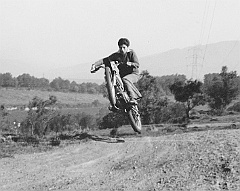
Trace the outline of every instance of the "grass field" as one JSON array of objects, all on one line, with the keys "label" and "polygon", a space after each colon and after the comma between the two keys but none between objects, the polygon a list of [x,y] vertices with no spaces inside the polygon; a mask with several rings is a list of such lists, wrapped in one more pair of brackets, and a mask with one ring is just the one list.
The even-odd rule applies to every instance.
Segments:
[{"label": "grass field", "polygon": [[52,91],[52,92],[47,91],[33,90],[25,90],[9,89],[1,88],[0,91],[0,105],[4,104],[6,106],[12,106],[27,105],[31,99],[32,100],[35,96],[37,96],[45,100],[49,98],[50,95],[53,95],[57,97],[58,102],[62,104],[75,105],[86,103],[91,103],[95,100],[97,100],[101,103],[104,104],[108,102],[108,100],[101,95],[89,94],[72,93],[56,92]]},{"label": "grass field", "polygon": [[[63,108],[60,110],[59,110],[61,114],[67,114],[76,115],[78,113],[83,113],[83,112],[87,114],[95,116],[96,115],[100,112],[98,111],[103,107],[91,107],[87,108]],[[16,121],[20,122],[24,120],[27,116],[28,112],[23,110],[15,110],[13,111],[9,111],[8,114],[7,118],[6,118],[8,122],[13,123],[11,122]],[[0,115],[0,121],[1,123],[2,118]]]},{"label": "grass field", "polygon": [[[44,100],[48,99],[51,94],[57,97],[57,105],[62,106],[59,111],[63,114],[70,114],[74,115],[78,113],[82,113],[83,112],[94,116],[98,114],[100,109],[103,107],[107,108],[108,100],[101,95],[87,94],[74,93],[52,92],[36,90],[24,90],[10,89],[0,88],[0,105],[4,105],[6,108],[13,107],[17,106],[17,110],[7,110],[8,115],[4,119],[0,114],[0,124],[13,124],[14,121],[21,122],[26,118],[28,112],[24,110],[22,106],[27,106],[32,99],[37,96]],[[101,105],[98,107],[84,107],[84,104],[90,104],[97,99]]]}]

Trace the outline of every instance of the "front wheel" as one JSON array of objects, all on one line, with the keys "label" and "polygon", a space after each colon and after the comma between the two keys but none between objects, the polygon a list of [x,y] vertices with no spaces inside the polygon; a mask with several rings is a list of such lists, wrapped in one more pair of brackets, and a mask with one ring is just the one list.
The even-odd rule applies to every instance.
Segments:
[{"label": "front wheel", "polygon": [[128,118],[132,127],[134,131],[140,134],[141,134],[142,125],[141,123],[141,119],[140,115],[138,111],[138,107],[135,105],[133,106],[129,109],[127,111]]},{"label": "front wheel", "polygon": [[110,67],[106,66],[105,69],[105,74],[106,86],[108,93],[108,97],[110,102],[112,106],[115,106],[116,102],[115,88],[112,83],[112,73]]}]

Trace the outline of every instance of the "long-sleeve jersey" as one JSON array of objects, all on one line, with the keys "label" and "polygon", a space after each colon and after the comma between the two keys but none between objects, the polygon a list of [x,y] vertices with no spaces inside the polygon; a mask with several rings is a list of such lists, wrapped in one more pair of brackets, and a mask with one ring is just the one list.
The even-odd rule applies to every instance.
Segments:
[{"label": "long-sleeve jersey", "polygon": [[[112,61],[118,61],[120,64],[118,66],[119,71],[121,78],[129,74],[136,73],[134,74],[138,74],[139,72],[139,62],[135,52],[134,51],[130,49],[125,55],[121,54],[119,51],[112,54],[111,55],[96,62],[95,65],[99,66],[103,64],[105,64]],[[126,62],[130,62],[131,64],[130,66],[126,64],[128,63]]]}]

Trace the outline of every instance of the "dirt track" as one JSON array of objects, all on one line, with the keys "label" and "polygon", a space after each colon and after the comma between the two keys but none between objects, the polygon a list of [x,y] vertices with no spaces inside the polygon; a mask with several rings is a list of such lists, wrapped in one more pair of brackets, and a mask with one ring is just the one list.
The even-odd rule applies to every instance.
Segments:
[{"label": "dirt track", "polygon": [[[229,190],[240,190],[240,140],[239,136],[240,130],[223,130],[221,131],[213,131],[189,133],[156,137],[146,137],[126,138],[124,143],[109,143],[102,141],[90,141],[83,143],[71,145],[56,150],[43,153],[18,155],[13,158],[8,158],[0,159],[0,191],[13,191],[21,190],[25,191],[64,190],[126,190],[130,191],[139,190],[190,190],[194,191],[199,190],[220,190],[226,188]],[[228,169],[228,175],[224,172]]]}]

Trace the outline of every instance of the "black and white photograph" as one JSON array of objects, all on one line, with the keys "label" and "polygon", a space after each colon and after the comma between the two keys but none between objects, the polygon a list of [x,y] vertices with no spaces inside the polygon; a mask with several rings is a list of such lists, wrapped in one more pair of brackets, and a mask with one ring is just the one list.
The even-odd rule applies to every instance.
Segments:
[{"label": "black and white photograph", "polygon": [[0,0],[0,191],[184,191],[240,191],[240,0],[49,0]]}]

